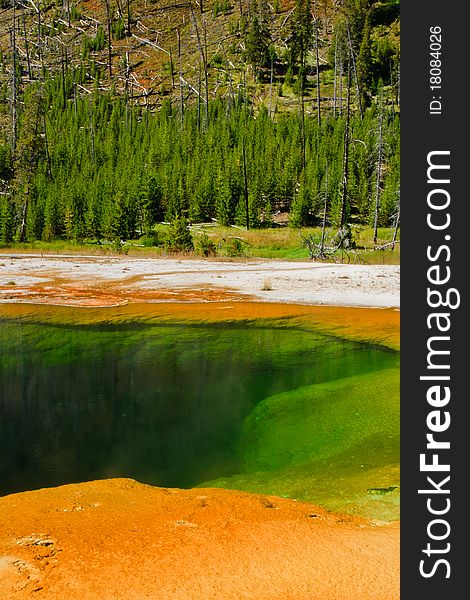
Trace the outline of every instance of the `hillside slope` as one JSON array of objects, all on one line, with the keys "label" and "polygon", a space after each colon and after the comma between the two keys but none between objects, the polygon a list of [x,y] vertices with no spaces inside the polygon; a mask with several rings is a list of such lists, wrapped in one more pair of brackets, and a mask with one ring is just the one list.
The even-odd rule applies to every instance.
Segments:
[{"label": "hillside slope", "polygon": [[[399,5],[397,0],[275,0],[272,4],[265,0],[213,0],[170,4],[168,0],[117,0],[91,1],[0,0],[0,242],[66,239],[116,242],[147,235],[158,245],[164,245],[155,225],[182,217],[198,223],[217,220],[219,224],[250,228],[271,225],[275,214],[286,214],[292,226],[330,225],[340,231],[340,245],[351,240],[350,226],[374,226],[374,244],[379,226],[397,230],[399,223]],[[167,242],[168,251],[193,249],[191,241]],[[215,245],[205,238],[202,254],[215,253]],[[237,246],[228,252],[241,254]]]},{"label": "hillside slope", "polygon": [[[40,78],[43,71],[60,73],[65,68],[75,66],[83,71],[83,80],[78,88],[79,94],[96,87],[122,94],[126,93],[141,103],[160,104],[165,96],[195,100],[199,94],[204,94],[204,71],[207,67],[209,97],[226,97],[243,89],[256,104],[275,105],[282,110],[296,104],[296,95],[289,68],[289,41],[296,26],[295,0],[279,0],[269,3],[263,0],[206,0],[202,6],[195,1],[149,0],[71,0],[58,1],[28,0],[13,10],[13,0],[0,0],[0,40],[3,56],[3,78],[5,83],[14,42],[17,49],[17,64],[21,65],[22,83],[27,84],[28,80]],[[341,43],[335,43],[335,32],[339,35],[346,18],[350,24],[352,42],[358,61],[366,16],[370,12],[373,68],[376,86],[379,78],[397,90],[399,45],[399,14],[396,0],[381,1],[357,0],[320,0],[310,2],[310,9],[315,27],[309,31],[311,38],[306,58],[307,75],[306,96],[316,100],[316,42],[318,38],[321,97],[330,109],[334,92],[335,45],[337,66],[336,82],[339,89]],[[268,59],[262,77],[256,77],[256,66],[251,65],[246,50],[255,15],[264,15],[273,59],[272,82]],[[16,38],[13,43],[12,26],[15,19],[16,25]],[[343,79],[345,83],[346,69],[343,63]],[[355,27],[362,29],[358,34],[353,31]]]}]

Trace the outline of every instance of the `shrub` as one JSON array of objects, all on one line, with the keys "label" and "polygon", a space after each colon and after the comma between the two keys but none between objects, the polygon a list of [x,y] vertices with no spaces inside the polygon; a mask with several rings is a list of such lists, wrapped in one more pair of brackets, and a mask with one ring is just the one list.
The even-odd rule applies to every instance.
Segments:
[{"label": "shrub", "polygon": [[164,242],[158,234],[159,233],[154,233],[156,234],[146,235],[148,236],[143,236],[139,239],[139,243],[145,247],[153,247],[162,246]]},{"label": "shrub", "polygon": [[194,250],[193,238],[188,226],[187,220],[183,217],[178,217],[172,221],[168,230],[165,241],[165,247],[168,252],[188,252]]},{"label": "shrub", "polygon": [[125,37],[126,31],[123,19],[121,18],[113,24],[112,28],[112,32],[114,39],[119,40],[123,39]]},{"label": "shrub", "polygon": [[197,239],[195,244],[196,248],[196,252],[200,255],[207,257],[208,256],[216,256],[216,245],[209,237],[205,232],[202,236]]},{"label": "shrub", "polygon": [[237,238],[233,238],[225,245],[225,250],[226,254],[230,257],[236,257],[243,256],[244,250],[242,242]]}]

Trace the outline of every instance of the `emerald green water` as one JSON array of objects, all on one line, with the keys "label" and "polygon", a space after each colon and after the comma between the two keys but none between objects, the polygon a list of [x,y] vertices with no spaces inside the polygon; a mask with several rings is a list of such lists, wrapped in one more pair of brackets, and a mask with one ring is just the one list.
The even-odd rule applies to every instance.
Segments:
[{"label": "emerald green water", "polygon": [[333,490],[338,477],[358,479],[365,473],[381,472],[399,461],[398,353],[382,346],[347,341],[283,319],[210,323],[146,320],[98,322],[56,322],[39,318],[35,320],[0,319],[0,494],[108,477],[130,477],[156,486],[191,487],[207,483],[315,500],[312,477],[318,490],[329,481]]}]

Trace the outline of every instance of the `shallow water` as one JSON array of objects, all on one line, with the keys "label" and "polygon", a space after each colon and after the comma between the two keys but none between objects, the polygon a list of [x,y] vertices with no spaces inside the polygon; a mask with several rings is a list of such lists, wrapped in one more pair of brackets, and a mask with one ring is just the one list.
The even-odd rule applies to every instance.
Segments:
[{"label": "shallow water", "polygon": [[[154,318],[119,318],[120,309],[114,309],[108,321],[104,309],[30,309],[27,319],[4,313],[0,321],[0,494],[108,477],[129,477],[158,486],[191,487],[211,480],[232,479],[232,487],[251,488],[245,477],[262,472],[279,475],[277,470],[311,464],[344,453],[369,438],[384,458],[379,465],[398,461],[398,442],[396,389],[384,392],[394,399],[373,396],[379,382],[397,374],[399,353],[385,346],[348,340],[322,332],[317,324],[281,318],[227,319],[211,323],[181,318],[161,318],[156,307]],[[297,488],[296,496],[308,498],[304,474],[296,477],[289,471],[283,480],[295,479],[289,489]],[[273,476],[265,475],[256,491],[271,491]],[[383,432],[390,440],[384,449]]]}]

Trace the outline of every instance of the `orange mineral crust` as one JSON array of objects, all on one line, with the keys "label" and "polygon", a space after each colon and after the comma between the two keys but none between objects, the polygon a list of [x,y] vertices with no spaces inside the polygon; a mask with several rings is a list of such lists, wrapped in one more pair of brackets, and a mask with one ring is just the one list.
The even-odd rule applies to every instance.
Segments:
[{"label": "orange mineral crust", "polygon": [[399,598],[399,526],[397,522],[387,524],[330,512],[311,504],[273,497],[219,489],[182,490],[151,487],[128,479],[110,479],[14,494],[0,498],[0,597],[5,600],[33,598],[52,600],[139,600],[143,599],[222,600],[254,599],[259,600],[393,600]]}]

